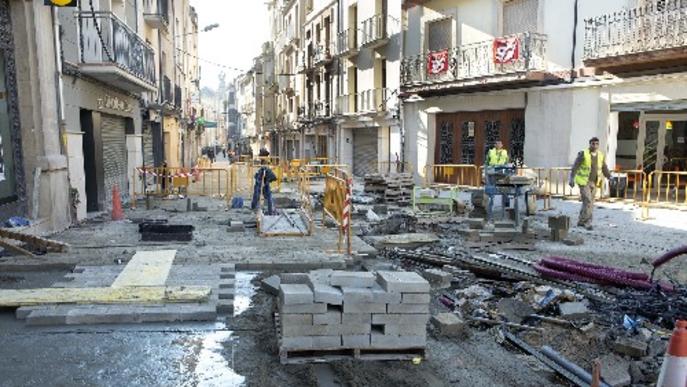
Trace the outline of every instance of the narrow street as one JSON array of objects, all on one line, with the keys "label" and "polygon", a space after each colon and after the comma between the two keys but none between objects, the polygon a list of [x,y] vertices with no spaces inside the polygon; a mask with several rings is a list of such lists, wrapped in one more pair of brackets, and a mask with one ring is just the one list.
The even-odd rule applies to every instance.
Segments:
[{"label": "narrow street", "polygon": [[0,0],[0,387],[49,386],[460,387],[687,387],[687,0]]}]

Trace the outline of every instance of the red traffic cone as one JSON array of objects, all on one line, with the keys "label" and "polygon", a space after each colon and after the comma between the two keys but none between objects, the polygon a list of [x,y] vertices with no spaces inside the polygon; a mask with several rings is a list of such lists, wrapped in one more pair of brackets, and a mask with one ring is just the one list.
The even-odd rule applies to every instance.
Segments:
[{"label": "red traffic cone", "polygon": [[687,387],[687,321],[678,320],[670,340],[667,353],[666,353],[656,387]]},{"label": "red traffic cone", "polygon": [[123,213],[120,193],[119,188],[116,184],[112,190],[112,220],[121,220],[125,218]]}]

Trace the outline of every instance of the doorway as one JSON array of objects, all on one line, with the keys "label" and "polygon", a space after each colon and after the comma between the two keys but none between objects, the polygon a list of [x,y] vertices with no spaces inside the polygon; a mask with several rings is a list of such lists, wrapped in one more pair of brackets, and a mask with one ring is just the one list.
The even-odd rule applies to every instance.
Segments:
[{"label": "doorway", "polygon": [[687,171],[687,114],[652,114],[643,114],[640,120],[640,130],[637,153],[637,159],[642,161],[641,168],[647,173],[657,170],[670,171]]},{"label": "doorway", "polygon": [[97,166],[96,155],[96,145],[94,129],[93,116],[92,111],[88,110],[80,110],[80,123],[83,134],[83,141],[82,145],[84,158],[84,169],[87,206],[87,212],[95,212],[100,211],[98,186],[96,164]]}]

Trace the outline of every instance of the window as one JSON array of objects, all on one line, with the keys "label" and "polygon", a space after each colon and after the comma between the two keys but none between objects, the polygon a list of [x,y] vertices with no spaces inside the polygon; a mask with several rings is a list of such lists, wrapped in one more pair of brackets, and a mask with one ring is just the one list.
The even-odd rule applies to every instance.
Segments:
[{"label": "window", "polygon": [[537,22],[538,6],[539,0],[510,0],[504,4],[503,13],[503,36],[526,32],[537,32]]},{"label": "window", "polygon": [[430,22],[427,24],[428,46],[429,51],[438,51],[453,47],[452,46],[452,23],[453,19],[449,18],[439,20]]}]

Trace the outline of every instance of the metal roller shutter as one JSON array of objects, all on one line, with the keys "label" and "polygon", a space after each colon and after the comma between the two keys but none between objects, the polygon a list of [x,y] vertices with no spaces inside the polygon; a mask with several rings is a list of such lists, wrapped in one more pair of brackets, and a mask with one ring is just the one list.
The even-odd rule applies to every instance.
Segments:
[{"label": "metal roller shutter", "polygon": [[153,144],[153,140],[152,131],[150,125],[145,125],[143,132],[143,161],[145,166],[154,166]]},{"label": "metal roller shutter", "polygon": [[353,129],[353,173],[357,176],[362,176],[368,173],[376,173],[378,168],[378,157],[377,128],[369,129],[367,128]]},{"label": "metal roller shutter", "polygon": [[127,155],[125,131],[125,119],[119,117],[102,114],[102,129],[104,180],[105,209],[110,209],[112,206],[112,190],[115,185],[119,186],[123,201],[128,201]]}]

